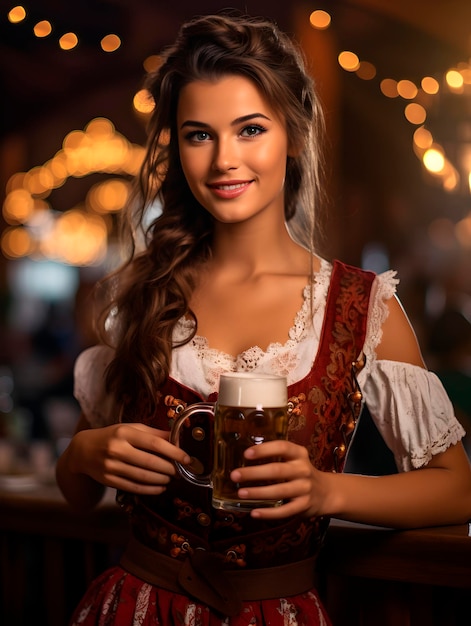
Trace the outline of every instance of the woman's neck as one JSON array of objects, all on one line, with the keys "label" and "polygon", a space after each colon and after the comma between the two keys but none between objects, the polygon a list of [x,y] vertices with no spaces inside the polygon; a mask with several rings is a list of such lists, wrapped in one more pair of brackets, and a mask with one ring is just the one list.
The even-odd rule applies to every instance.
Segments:
[{"label": "woman's neck", "polygon": [[311,254],[292,239],[284,223],[280,226],[269,228],[247,228],[247,224],[223,224],[219,223],[216,227],[213,243],[213,252],[211,262],[211,267],[213,271],[217,269],[232,272],[248,279],[263,274],[309,274],[311,270],[310,261]]}]

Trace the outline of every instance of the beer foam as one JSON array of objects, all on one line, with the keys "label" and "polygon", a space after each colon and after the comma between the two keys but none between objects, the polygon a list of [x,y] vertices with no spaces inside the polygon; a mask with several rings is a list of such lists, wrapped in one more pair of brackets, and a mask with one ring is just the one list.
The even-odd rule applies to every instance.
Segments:
[{"label": "beer foam", "polygon": [[275,375],[232,372],[221,374],[220,378],[218,402],[220,405],[238,407],[261,407],[272,408],[287,406],[287,381],[285,377]]}]

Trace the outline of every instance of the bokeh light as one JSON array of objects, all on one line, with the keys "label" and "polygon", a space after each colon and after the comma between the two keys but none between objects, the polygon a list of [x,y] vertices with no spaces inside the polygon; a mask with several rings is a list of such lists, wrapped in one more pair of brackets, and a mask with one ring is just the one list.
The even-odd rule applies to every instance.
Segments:
[{"label": "bokeh light", "polygon": [[354,53],[350,51],[342,51],[338,56],[338,61],[341,67],[345,70],[350,72],[354,72],[358,70],[360,66],[360,62],[358,56]]},{"label": "bokeh light", "polygon": [[102,50],[106,52],[113,52],[117,50],[121,45],[121,39],[117,35],[113,34],[109,34],[102,39],[100,43]]},{"label": "bokeh light", "polygon": [[316,29],[320,30],[324,30],[328,28],[331,23],[331,17],[329,13],[323,10],[316,10],[311,13],[309,18],[311,26]]},{"label": "bokeh light", "polygon": [[44,20],[39,22],[34,26],[33,31],[36,37],[41,38],[42,38],[46,37],[50,35],[52,31],[52,26],[50,22],[46,20]]},{"label": "bokeh light", "polygon": [[78,44],[78,38],[76,34],[72,32],[69,32],[60,37],[59,44],[60,48],[66,51],[74,49]]},{"label": "bokeh light", "polygon": [[26,11],[24,7],[20,5],[13,7],[8,13],[8,20],[12,23],[16,24],[22,22],[26,17]]}]

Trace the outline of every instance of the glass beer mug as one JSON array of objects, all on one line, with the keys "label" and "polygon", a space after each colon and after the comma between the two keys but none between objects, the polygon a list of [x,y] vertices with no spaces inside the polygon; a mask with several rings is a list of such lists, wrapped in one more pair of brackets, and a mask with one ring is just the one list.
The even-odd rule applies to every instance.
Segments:
[{"label": "glass beer mug", "polygon": [[230,474],[233,469],[256,464],[244,458],[244,452],[248,447],[272,440],[287,439],[288,413],[287,382],[285,377],[272,375],[240,373],[227,373],[220,376],[218,400],[215,404],[205,403],[192,404],[180,413],[173,426],[170,441],[176,445],[180,445],[180,432],[182,425],[196,414],[207,413],[211,416],[212,430],[211,435],[214,439],[214,451],[212,469],[209,474],[196,474],[186,466],[176,463],[177,470],[184,479],[196,485],[212,488],[212,505],[216,508],[233,511],[249,511],[255,508],[281,505],[282,500],[239,500],[237,493],[240,485],[230,480]]}]

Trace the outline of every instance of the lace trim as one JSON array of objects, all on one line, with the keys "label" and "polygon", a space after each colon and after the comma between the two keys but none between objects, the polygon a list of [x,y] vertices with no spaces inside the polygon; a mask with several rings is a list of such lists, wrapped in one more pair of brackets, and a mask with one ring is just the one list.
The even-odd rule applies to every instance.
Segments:
[{"label": "lace trim", "polygon": [[410,459],[405,457],[406,462],[403,464],[406,465],[409,460],[411,465],[415,470],[425,465],[436,455],[446,451],[451,445],[455,445],[464,437],[465,433],[464,428],[455,420],[450,425],[449,429],[441,434],[440,438],[436,441],[432,441],[430,447],[411,452]]},{"label": "lace trim", "polygon": [[[296,365],[297,357],[294,349],[306,336],[321,306],[325,306],[326,295],[330,279],[332,268],[330,263],[322,259],[318,274],[314,275],[312,283],[306,285],[303,291],[303,303],[295,317],[293,325],[288,332],[288,340],[283,344],[276,342],[270,343],[266,350],[256,346],[251,347],[238,355],[234,356],[223,351],[211,348],[206,337],[195,335],[190,344],[195,351],[198,359],[213,363],[215,371],[251,371],[257,368],[261,360],[269,357],[283,362],[281,370],[287,373]],[[177,324],[175,337],[178,341],[190,334],[194,327],[194,320],[182,319]],[[311,299],[312,301],[312,319],[311,316]]]},{"label": "lace trim", "polygon": [[389,270],[377,276],[373,284],[368,313],[368,322],[365,343],[365,353],[367,357],[376,357],[376,347],[380,344],[382,337],[382,327],[389,314],[389,310],[387,302],[395,295],[397,286],[400,280],[396,278],[397,272],[393,270]]}]

